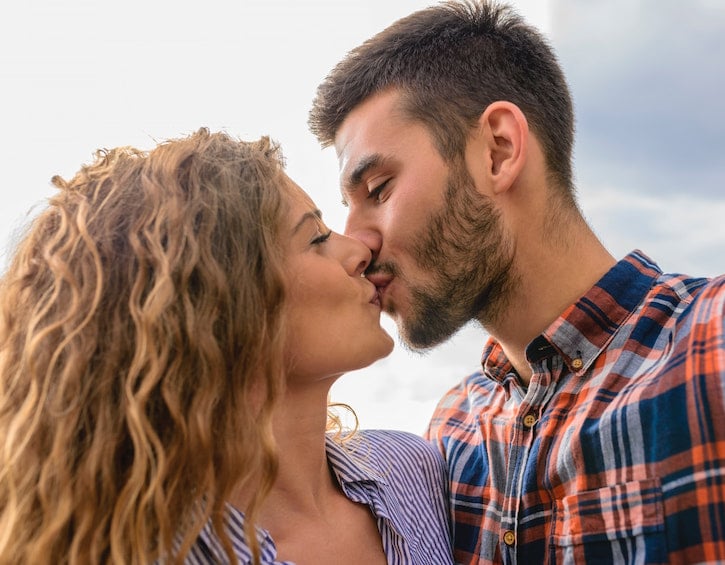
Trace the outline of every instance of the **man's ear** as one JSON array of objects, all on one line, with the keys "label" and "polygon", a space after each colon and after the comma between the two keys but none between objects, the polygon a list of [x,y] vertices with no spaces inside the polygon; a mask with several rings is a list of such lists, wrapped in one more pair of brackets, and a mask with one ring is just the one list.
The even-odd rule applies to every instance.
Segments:
[{"label": "man's ear", "polygon": [[470,155],[477,169],[485,175],[485,183],[493,194],[500,194],[508,190],[520,175],[526,162],[528,146],[528,123],[522,111],[515,104],[505,101],[497,101],[490,104],[480,116],[474,146],[477,155]]}]

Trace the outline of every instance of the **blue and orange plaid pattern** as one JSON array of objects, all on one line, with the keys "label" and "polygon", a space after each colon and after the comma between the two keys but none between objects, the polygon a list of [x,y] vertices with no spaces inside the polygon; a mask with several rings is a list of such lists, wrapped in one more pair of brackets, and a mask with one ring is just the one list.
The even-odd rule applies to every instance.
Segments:
[{"label": "blue and orange plaid pattern", "polygon": [[483,355],[483,370],[468,377],[441,400],[433,416],[427,435],[445,455],[450,473],[455,556],[459,563],[725,563],[725,339],[722,331],[725,314],[725,275],[712,280],[665,274],[643,253],[635,251],[616,264],[589,292],[567,310],[527,348],[527,358],[534,371],[528,388],[523,386],[496,340],[489,340]]}]

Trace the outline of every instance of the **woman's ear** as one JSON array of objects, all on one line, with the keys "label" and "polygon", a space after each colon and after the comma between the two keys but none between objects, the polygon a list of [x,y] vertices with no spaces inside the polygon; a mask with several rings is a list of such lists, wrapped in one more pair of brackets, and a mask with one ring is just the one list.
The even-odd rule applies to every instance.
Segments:
[{"label": "woman's ear", "polygon": [[484,184],[493,195],[504,193],[511,187],[519,176],[526,162],[529,130],[527,121],[522,111],[515,104],[504,101],[497,101],[490,104],[480,116],[477,130],[467,151],[467,160],[479,173],[484,175]]}]

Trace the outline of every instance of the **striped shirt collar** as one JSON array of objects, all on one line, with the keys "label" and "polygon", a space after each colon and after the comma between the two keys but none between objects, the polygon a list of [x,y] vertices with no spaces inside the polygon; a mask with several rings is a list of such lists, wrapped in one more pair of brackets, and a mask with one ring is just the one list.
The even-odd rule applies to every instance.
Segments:
[{"label": "striped shirt collar", "polygon": [[[611,341],[622,326],[634,311],[662,273],[655,263],[640,251],[636,250],[617,263],[582,297],[568,308],[541,334],[530,343],[526,351],[527,360],[532,364],[539,362],[546,358],[559,354],[573,374],[582,375]],[[482,362],[484,373],[494,380],[504,383],[514,371],[500,344],[491,338],[483,351]]]},{"label": "striped shirt collar", "polygon": [[[355,442],[355,457],[344,447],[335,442],[330,436],[326,436],[326,449],[328,462],[333,473],[347,496],[358,502],[369,504],[381,515],[392,520],[394,527],[400,532],[400,525],[394,512],[389,512],[385,503],[379,496],[370,495],[370,483],[386,486],[387,482],[382,473],[373,467],[380,462],[372,459],[374,446],[367,444],[362,436],[358,435],[347,441]],[[227,527],[236,553],[251,562],[251,553],[244,540],[244,513],[227,503]],[[257,538],[260,544],[263,563],[279,563],[283,565],[289,562],[276,562],[277,548],[269,532],[260,526],[255,526]],[[200,542],[206,549],[201,551],[209,557],[224,555],[220,541],[214,533],[209,521],[200,533]],[[371,465],[366,465],[364,461],[370,461]],[[376,491],[382,491],[383,489],[372,488]]]}]

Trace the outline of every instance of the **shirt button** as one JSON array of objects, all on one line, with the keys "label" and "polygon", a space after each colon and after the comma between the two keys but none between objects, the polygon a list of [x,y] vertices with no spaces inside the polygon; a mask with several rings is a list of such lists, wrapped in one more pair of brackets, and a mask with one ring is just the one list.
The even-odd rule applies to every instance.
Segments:
[{"label": "shirt button", "polygon": [[583,362],[581,358],[574,358],[571,363],[573,368],[578,371],[579,370],[583,367]]},{"label": "shirt button", "polygon": [[529,428],[533,427],[536,422],[536,417],[532,414],[528,414],[523,418],[523,423],[525,427]]},{"label": "shirt button", "polygon": [[504,533],[503,538],[505,544],[509,546],[513,546],[515,542],[515,534],[513,531],[509,530]]}]

